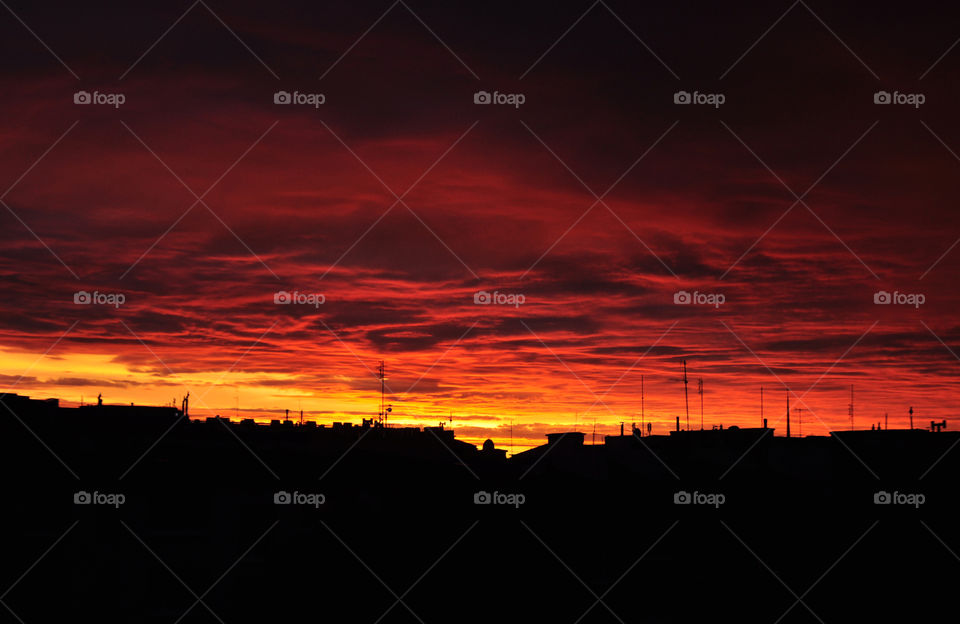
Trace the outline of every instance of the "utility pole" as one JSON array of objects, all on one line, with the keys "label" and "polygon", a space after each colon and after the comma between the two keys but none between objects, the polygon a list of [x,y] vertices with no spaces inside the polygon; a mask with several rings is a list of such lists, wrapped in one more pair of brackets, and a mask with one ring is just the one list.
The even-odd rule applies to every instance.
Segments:
[{"label": "utility pole", "polygon": [[913,427],[913,415],[914,411],[912,405],[909,409],[910,421],[910,428],[912,431]]}]

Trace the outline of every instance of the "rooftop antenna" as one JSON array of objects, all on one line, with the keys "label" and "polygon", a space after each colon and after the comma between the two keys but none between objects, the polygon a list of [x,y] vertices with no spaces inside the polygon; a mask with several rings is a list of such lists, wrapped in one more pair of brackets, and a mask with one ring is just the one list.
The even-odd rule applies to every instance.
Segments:
[{"label": "rooftop antenna", "polygon": [[703,387],[702,378],[698,378],[698,392],[700,396],[701,410],[701,430],[705,429],[704,428],[703,405]]},{"label": "rooftop antenna", "polygon": [[789,388],[787,394],[787,400],[786,423],[786,437],[789,438],[791,437],[790,422],[790,417],[789,394]]},{"label": "rooftop antenna", "polygon": [[686,415],[686,430],[689,430],[689,413],[688,390],[687,386],[688,382],[686,368],[686,362],[687,361],[683,360],[683,379],[685,395]]},{"label": "rooftop antenna", "polygon": [[644,377],[645,376],[641,375],[641,436],[644,425]]},{"label": "rooftop antenna", "polygon": [[850,401],[848,410],[850,419],[850,426],[851,432],[854,428],[854,388],[852,383],[851,388]]},{"label": "rooftop antenna", "polygon": [[761,385],[760,392],[760,403],[761,421],[761,425],[764,426],[763,424],[764,420],[763,415],[763,388]]},{"label": "rooftop antenna", "polygon": [[388,413],[392,412],[392,405],[385,405],[385,368],[384,361],[381,359],[378,369],[378,377],[381,382],[381,403],[379,415],[380,425],[385,428],[387,424]]},{"label": "rooftop antenna", "polygon": [[595,445],[596,435],[596,417],[593,418],[592,440],[592,445]]},{"label": "rooftop antenna", "polygon": [[382,359],[379,364],[378,372],[378,376],[381,382],[381,403],[379,417],[380,415],[380,424],[383,425],[385,417],[384,412],[384,385],[385,371],[384,362]]},{"label": "rooftop antenna", "polygon": [[794,409],[796,410],[798,414],[799,422],[798,426],[799,430],[798,437],[802,438],[802,413],[804,408],[802,407],[798,407]]},{"label": "rooftop antenna", "polygon": [[512,418],[510,421],[510,451],[511,457],[512,457],[514,453],[513,446],[513,425],[514,421]]},{"label": "rooftop antenna", "polygon": [[913,427],[913,415],[914,411],[912,405],[909,409],[910,423],[910,428],[912,431]]}]

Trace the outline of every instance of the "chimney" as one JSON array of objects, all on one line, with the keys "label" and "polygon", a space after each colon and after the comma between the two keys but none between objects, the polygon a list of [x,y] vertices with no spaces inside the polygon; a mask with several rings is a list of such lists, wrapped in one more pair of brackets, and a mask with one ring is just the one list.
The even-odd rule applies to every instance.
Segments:
[{"label": "chimney", "polygon": [[679,416],[677,416],[676,419],[676,431],[680,432]]}]

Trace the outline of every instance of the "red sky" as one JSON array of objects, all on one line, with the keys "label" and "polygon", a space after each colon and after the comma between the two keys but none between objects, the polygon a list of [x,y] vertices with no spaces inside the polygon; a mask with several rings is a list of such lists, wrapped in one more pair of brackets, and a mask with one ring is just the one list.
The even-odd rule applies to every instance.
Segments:
[{"label": "red sky", "polygon": [[[155,7],[125,14],[90,9],[57,21],[37,8],[11,5],[19,18],[0,16],[5,58],[0,155],[4,209],[0,209],[0,277],[3,281],[0,369],[3,390],[73,402],[103,394],[107,402],[167,403],[191,390],[193,412],[271,418],[289,408],[325,422],[370,417],[378,408],[377,362],[386,359],[394,422],[432,424],[451,415],[460,438],[508,440],[511,420],[518,447],[539,442],[546,431],[579,428],[613,434],[620,421],[639,421],[641,374],[645,380],[647,417],[662,434],[684,410],[681,361],[689,363],[691,426],[700,427],[696,378],[703,377],[706,425],[759,425],[759,387],[765,388],[767,418],[779,430],[789,387],[792,407],[803,407],[804,435],[848,427],[849,386],[855,385],[858,428],[890,417],[890,426],[905,426],[910,405],[921,423],[953,417],[960,344],[957,317],[959,130],[955,115],[960,52],[948,50],[958,35],[934,5],[911,5],[909,14],[879,5],[869,25],[851,10],[798,5],[757,42],[788,6],[722,12],[707,5],[682,4],[667,10],[598,4],[553,46],[587,7],[515,10],[508,3],[460,13],[440,4],[397,5],[361,38],[389,6],[313,8],[295,3],[278,10],[199,4],[158,41],[186,8]],[[673,93],[682,90],[726,95],[720,108],[674,105]],[[126,95],[120,108],[72,103],[80,89]],[[521,107],[473,104],[477,90],[525,94]],[[878,90],[925,94],[922,107],[873,104]],[[321,107],[273,104],[278,90],[325,94]],[[122,307],[73,304],[76,291],[124,294]],[[322,306],[274,304],[277,291],[324,294]],[[874,304],[876,291],[923,294],[922,306]],[[720,307],[674,304],[677,291],[724,295]],[[477,291],[524,295],[519,307],[474,304]]]}]

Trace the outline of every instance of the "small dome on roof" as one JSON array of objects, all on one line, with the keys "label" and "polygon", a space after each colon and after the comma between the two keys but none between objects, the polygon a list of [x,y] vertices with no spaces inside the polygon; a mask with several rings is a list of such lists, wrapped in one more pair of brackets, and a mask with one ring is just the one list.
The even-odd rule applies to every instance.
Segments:
[{"label": "small dome on roof", "polygon": [[495,447],[494,442],[490,439],[486,439],[488,440],[485,440],[482,446],[482,450],[485,451],[491,451],[495,449]]}]

